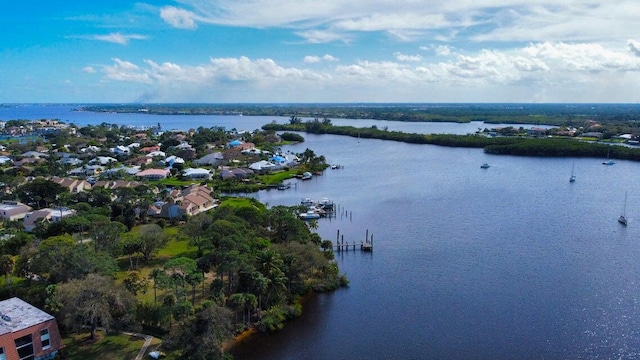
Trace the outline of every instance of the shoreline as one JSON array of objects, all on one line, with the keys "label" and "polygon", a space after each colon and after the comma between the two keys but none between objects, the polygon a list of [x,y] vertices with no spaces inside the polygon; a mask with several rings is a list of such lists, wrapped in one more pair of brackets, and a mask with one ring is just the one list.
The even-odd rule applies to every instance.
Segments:
[{"label": "shoreline", "polygon": [[[223,345],[223,349],[225,353],[230,352],[239,347],[247,344],[251,342],[260,336],[270,334],[267,332],[259,332],[255,326],[253,326],[248,329],[241,332],[234,336],[231,341]],[[313,291],[311,291],[299,298],[298,302],[302,308],[302,314],[298,318],[304,316],[305,303],[313,296],[319,295]],[[294,319],[288,319],[285,323],[284,328],[286,328],[286,323]]]}]

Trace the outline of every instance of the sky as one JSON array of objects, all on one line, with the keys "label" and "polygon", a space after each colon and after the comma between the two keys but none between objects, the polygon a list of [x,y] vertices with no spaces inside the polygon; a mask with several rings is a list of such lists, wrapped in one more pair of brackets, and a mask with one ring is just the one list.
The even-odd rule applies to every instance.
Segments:
[{"label": "sky", "polygon": [[394,102],[637,103],[640,99],[640,1],[636,0],[283,0],[160,0],[156,1],[6,0],[0,13],[0,103],[311,103]]}]

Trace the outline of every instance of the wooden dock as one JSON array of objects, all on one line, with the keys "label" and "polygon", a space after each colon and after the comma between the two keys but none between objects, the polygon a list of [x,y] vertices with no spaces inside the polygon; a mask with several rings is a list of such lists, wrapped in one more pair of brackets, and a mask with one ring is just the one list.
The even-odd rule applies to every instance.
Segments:
[{"label": "wooden dock", "polygon": [[[340,230],[337,230],[337,236],[336,243],[333,247],[335,251],[340,252],[345,251],[349,251],[351,250],[356,251],[358,247],[355,241],[351,243],[344,243],[344,235],[340,236]],[[373,233],[369,239],[369,232],[367,228],[366,233],[365,241],[359,244],[359,250],[367,252],[373,252]]]}]

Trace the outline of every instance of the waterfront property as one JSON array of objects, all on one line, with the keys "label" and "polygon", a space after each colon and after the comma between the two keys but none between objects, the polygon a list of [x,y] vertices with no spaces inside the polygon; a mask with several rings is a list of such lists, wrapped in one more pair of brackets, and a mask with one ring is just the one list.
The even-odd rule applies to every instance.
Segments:
[{"label": "waterfront property", "polygon": [[0,359],[13,360],[23,360],[27,359],[38,360],[46,360],[55,358],[59,350],[63,346],[56,320],[53,316],[16,297],[0,301]]}]

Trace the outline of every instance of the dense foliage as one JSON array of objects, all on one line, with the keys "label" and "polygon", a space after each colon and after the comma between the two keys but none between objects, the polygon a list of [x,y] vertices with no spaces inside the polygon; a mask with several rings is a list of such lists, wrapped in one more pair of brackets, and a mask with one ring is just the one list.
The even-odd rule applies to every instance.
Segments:
[{"label": "dense foliage", "polygon": [[458,122],[483,121],[488,123],[541,124],[561,126],[578,126],[586,120],[594,120],[600,122],[626,123],[633,124],[640,118],[640,107],[636,104],[485,104],[443,103],[426,104],[422,103],[412,104],[373,104],[360,103],[356,104],[147,104],[99,105],[89,106],[84,109],[91,111],[116,112],[138,112],[142,107],[150,114],[190,114],[229,115],[238,114],[262,116],[305,117],[312,118],[323,117],[401,121],[425,121]]},{"label": "dense foliage", "polygon": [[483,148],[488,153],[506,155],[537,156],[607,157],[636,161],[640,161],[640,149],[620,146],[613,146],[606,144],[583,141],[575,139],[542,137],[536,138],[517,136],[508,136],[489,137],[482,134],[459,135],[447,134],[420,134],[381,130],[376,127],[364,128],[358,128],[350,126],[344,126],[324,125],[315,120],[306,123],[286,124],[279,124],[271,123],[263,126],[264,129],[276,131],[297,131],[324,134],[341,135],[362,138],[371,138],[404,142],[418,144],[428,144],[444,146]]}]

